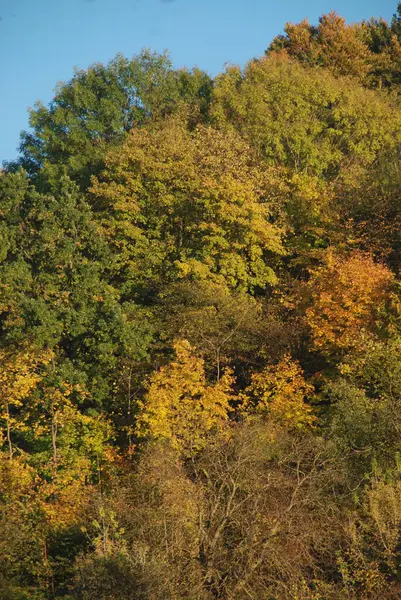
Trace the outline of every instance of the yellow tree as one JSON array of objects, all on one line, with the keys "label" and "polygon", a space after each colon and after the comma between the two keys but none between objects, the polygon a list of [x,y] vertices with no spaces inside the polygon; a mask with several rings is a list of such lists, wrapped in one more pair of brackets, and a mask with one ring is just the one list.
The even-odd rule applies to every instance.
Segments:
[{"label": "yellow tree", "polygon": [[21,429],[24,425],[20,419],[18,413],[19,409],[23,406],[24,401],[38,385],[42,378],[40,371],[40,367],[48,363],[52,357],[52,351],[35,352],[35,349],[23,348],[16,351],[0,350],[0,397],[2,412],[2,420],[4,420],[6,425],[6,436],[9,452],[9,458],[12,459],[14,452],[14,446],[12,438],[12,431],[16,429]]},{"label": "yellow tree", "polygon": [[389,299],[389,287],[393,279],[393,274],[385,265],[375,263],[371,257],[362,253],[355,253],[344,258],[329,252],[326,259],[326,265],[317,269],[313,273],[308,285],[311,293],[312,304],[306,311],[306,320],[312,335],[313,347],[328,355],[355,349],[362,348],[377,330],[379,313]]},{"label": "yellow tree", "polygon": [[24,438],[25,448],[29,447],[29,452],[24,452],[18,463],[27,465],[31,462],[35,467],[34,472],[37,479],[38,501],[42,502],[44,511],[52,522],[62,525],[76,518],[88,492],[85,485],[94,474],[96,482],[100,484],[102,464],[107,463],[108,441],[112,435],[110,424],[100,415],[86,415],[78,407],[88,395],[81,385],[64,382],[53,386],[46,380],[49,373],[48,364],[54,359],[52,350],[39,351],[25,346],[12,351],[0,349],[0,416],[4,429],[0,434],[0,443],[6,447],[9,460],[15,463],[18,440]]},{"label": "yellow tree", "polygon": [[316,419],[311,408],[306,402],[312,395],[315,389],[304,378],[302,369],[297,361],[291,359],[290,355],[285,355],[277,365],[268,366],[261,372],[253,375],[251,384],[246,391],[246,405],[250,413],[270,415],[273,419],[286,426],[300,428],[313,425]]},{"label": "yellow tree", "polygon": [[194,349],[186,340],[179,340],[174,345],[176,359],[166,366],[162,368],[151,377],[148,391],[144,401],[140,403],[141,412],[137,422],[137,434],[154,439],[168,439],[172,445],[183,453],[189,455],[203,447],[207,433],[212,430],[220,428],[227,421],[230,407],[230,387],[233,381],[232,374],[227,370],[216,385],[208,385],[205,374],[203,360],[195,356]]},{"label": "yellow tree", "polygon": [[231,67],[224,73],[216,78],[213,90],[211,113],[214,122],[227,131],[234,129],[248,142],[260,158],[269,164],[289,167],[297,172],[319,177],[338,184],[339,179],[357,182],[376,160],[381,151],[394,151],[401,137],[401,121],[398,112],[386,96],[343,78],[337,78],[326,69],[316,69],[277,53],[248,63],[243,72],[237,67]]},{"label": "yellow tree", "polygon": [[78,522],[92,491],[92,482],[101,492],[103,470],[113,458],[109,442],[113,436],[112,427],[105,416],[94,411],[88,414],[81,407],[88,398],[88,393],[80,384],[72,384],[63,380],[56,382],[45,381],[31,403],[29,420],[31,445],[38,448],[35,457],[35,462],[41,477],[41,485],[38,493],[43,510],[51,526],[57,528],[62,528]]},{"label": "yellow tree", "polygon": [[379,88],[386,87],[399,87],[399,79],[397,73],[400,64],[401,48],[399,38],[384,19],[372,19],[351,25],[347,25],[344,19],[332,11],[331,13],[320,16],[318,26],[311,25],[306,19],[297,24],[287,23],[284,30],[286,35],[280,35],[274,39],[266,53],[281,53],[296,59],[305,64],[327,68],[337,76],[353,77],[367,87]]},{"label": "yellow tree", "polygon": [[331,13],[321,16],[317,27],[311,26],[307,19],[297,24],[287,23],[285,27],[285,36],[280,36],[273,41],[270,47],[270,52],[280,50],[285,52],[301,61],[330,68],[337,75],[357,76],[362,81],[372,67],[369,63],[372,55],[367,46],[361,38],[360,31],[361,25],[347,25],[344,19],[332,11]]},{"label": "yellow tree", "polygon": [[48,520],[49,525],[55,529],[67,528],[73,524],[79,523],[95,489],[100,493],[102,492],[102,480],[104,476],[114,459],[114,454],[108,443],[111,436],[111,428],[106,419],[83,414],[68,401],[63,406],[59,406],[55,418],[57,425],[57,432],[56,465],[53,461],[52,478],[48,480],[42,479],[39,497],[42,509]]}]

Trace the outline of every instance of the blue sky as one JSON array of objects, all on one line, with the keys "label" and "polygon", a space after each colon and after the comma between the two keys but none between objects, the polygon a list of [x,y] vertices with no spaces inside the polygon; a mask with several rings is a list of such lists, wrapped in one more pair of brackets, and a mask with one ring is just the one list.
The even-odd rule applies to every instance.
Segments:
[{"label": "blue sky", "polygon": [[28,109],[37,99],[47,104],[52,99],[54,87],[58,81],[67,81],[72,77],[74,65],[85,69],[93,62],[107,62],[119,52],[131,57],[145,47],[160,51],[168,49],[175,66],[198,66],[213,75],[222,70],[226,62],[243,65],[251,58],[262,54],[274,36],[280,33],[287,21],[297,22],[307,16],[313,24],[321,14],[334,10],[351,22],[375,16],[390,19],[396,8],[397,0],[305,0],[301,2],[293,0],[17,0],[0,0],[0,160],[16,158],[20,131],[28,127]]}]

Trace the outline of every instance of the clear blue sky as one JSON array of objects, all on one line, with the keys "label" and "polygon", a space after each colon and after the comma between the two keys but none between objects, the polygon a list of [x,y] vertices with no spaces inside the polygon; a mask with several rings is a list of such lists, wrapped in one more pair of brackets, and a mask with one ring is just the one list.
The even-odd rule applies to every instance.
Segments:
[{"label": "clear blue sky", "polygon": [[37,99],[47,104],[51,100],[56,82],[69,80],[73,74],[73,67],[87,68],[92,62],[106,62],[119,52],[129,57],[146,47],[159,51],[168,49],[176,67],[196,65],[213,75],[222,70],[226,62],[243,65],[251,58],[262,54],[274,36],[280,33],[287,21],[297,22],[307,16],[313,24],[321,14],[334,10],[351,22],[382,15],[387,21],[396,10],[397,0],[292,0],[41,0],[0,0],[0,160],[16,158],[20,130],[28,128],[28,109]]}]

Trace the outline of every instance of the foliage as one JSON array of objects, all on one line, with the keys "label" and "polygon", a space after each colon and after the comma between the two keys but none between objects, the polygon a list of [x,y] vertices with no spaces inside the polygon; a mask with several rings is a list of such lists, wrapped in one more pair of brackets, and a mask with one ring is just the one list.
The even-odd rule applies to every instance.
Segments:
[{"label": "foliage", "polygon": [[312,425],[315,419],[311,409],[305,401],[313,395],[314,387],[305,381],[301,367],[297,361],[292,361],[290,355],[285,355],[277,365],[266,367],[263,371],[252,376],[252,383],[247,392],[250,397],[250,403],[257,413],[266,413],[279,422],[290,427],[296,427],[300,428]]},{"label": "foliage", "polygon": [[393,274],[385,265],[377,264],[368,256],[361,254],[353,254],[345,259],[336,256],[330,252],[327,255],[327,266],[320,267],[312,276],[309,282],[309,286],[312,296],[312,306],[306,310],[306,318],[311,331],[314,348],[321,350],[330,355],[336,352],[351,350],[363,350],[368,340],[374,335],[378,333],[379,314],[389,297],[389,286],[393,279]]},{"label": "foliage", "polygon": [[287,23],[285,29],[285,35],[279,35],[271,43],[265,54],[282,53],[295,58],[302,63],[319,67],[327,68],[337,76],[353,77],[367,87],[380,88],[391,88],[399,92],[400,79],[399,72],[401,53],[399,30],[399,14],[394,16],[391,25],[382,19],[374,19],[351,25],[347,25],[344,19],[332,12],[321,17],[317,26],[310,25],[307,19],[298,24]]},{"label": "foliage", "polygon": [[180,118],[173,118],[151,128],[132,131],[126,143],[107,157],[107,167],[102,176],[102,180],[94,179],[92,204],[100,211],[101,226],[110,242],[115,260],[112,274],[127,293],[137,284],[158,286],[162,283],[188,278],[213,281],[244,289],[266,286],[277,281],[271,265],[274,256],[282,254],[282,230],[274,222],[271,208],[263,195],[263,175],[252,163],[252,154],[246,144],[233,133],[227,135],[208,127],[200,126],[191,133]]},{"label": "foliage", "polygon": [[8,451],[10,459],[12,459],[15,451],[15,447],[13,437],[16,429],[17,432],[26,429],[26,423],[24,418],[20,418],[21,409],[24,407],[24,402],[38,385],[42,378],[39,372],[40,367],[49,362],[53,357],[51,352],[35,353],[33,350],[24,348],[14,353],[0,350],[0,363],[1,367],[0,376],[0,396],[2,413],[0,415],[1,420],[6,423]]},{"label": "foliage", "polygon": [[1,280],[0,325],[5,343],[20,342],[53,349],[61,359],[65,369],[74,371],[74,377],[87,385],[96,400],[103,401],[110,393],[118,357],[126,353],[143,358],[150,332],[143,314],[140,319],[133,303],[120,304],[118,291],[109,284],[103,275],[107,254],[106,247],[99,234],[87,204],[78,191],[75,184],[64,175],[52,194],[39,194],[29,183],[23,173],[5,175],[0,182],[0,221],[5,233],[2,261],[0,265]]},{"label": "foliage", "polygon": [[232,65],[213,79],[198,69],[174,69],[168,56],[145,50],[131,60],[119,55],[107,65],[95,64],[59,85],[50,106],[37,105],[30,113],[31,133],[22,133],[20,158],[0,173],[0,597],[10,600],[250,600],[394,600],[401,597],[400,511],[401,419],[400,154],[401,4],[390,24],[380,18],[349,25],[335,13],[321,16],[318,24],[288,24],[262,58],[251,60],[243,70]]},{"label": "foliage", "polygon": [[148,391],[143,402],[140,406],[142,410],[138,422],[138,435],[145,435],[151,439],[162,439],[169,440],[174,448],[181,450],[185,454],[190,455],[200,449],[206,442],[207,433],[211,430],[219,429],[228,418],[230,398],[229,394],[232,378],[228,369],[219,382],[212,386],[207,384],[202,360],[194,356],[194,350],[185,339],[175,342],[174,349],[177,359],[152,375]]},{"label": "foliage", "polygon": [[102,167],[105,155],[110,147],[122,141],[133,127],[172,111],[181,98],[186,98],[194,106],[198,103],[200,109],[204,110],[204,104],[207,100],[210,81],[207,75],[196,69],[192,72],[186,71],[174,71],[169,57],[145,50],[130,60],[118,54],[107,66],[97,62],[85,70],[77,70],[71,82],[57,84],[55,97],[48,108],[39,102],[30,111],[30,123],[33,133],[23,132],[21,138],[21,159],[16,165],[24,167],[29,173],[40,175],[40,168],[47,167],[52,177],[57,178],[57,165],[65,165],[69,174],[86,188],[91,176]]},{"label": "foliage", "polygon": [[281,55],[273,55],[248,63],[243,73],[238,67],[229,67],[225,73],[217,77],[212,96],[211,113],[214,122],[224,130],[237,130],[255,149],[258,155],[270,164],[287,166],[298,172],[305,172],[332,180],[340,177],[356,179],[355,175],[373,163],[381,149],[394,148],[400,138],[400,124],[398,111],[389,102],[387,98],[344,80],[339,80],[326,70],[316,70]]}]

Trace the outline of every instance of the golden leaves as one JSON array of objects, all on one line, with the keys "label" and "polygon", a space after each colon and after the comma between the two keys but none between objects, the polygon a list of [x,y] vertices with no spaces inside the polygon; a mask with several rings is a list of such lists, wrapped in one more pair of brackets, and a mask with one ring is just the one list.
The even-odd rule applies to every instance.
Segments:
[{"label": "golden leaves", "polygon": [[386,266],[374,262],[372,258],[361,253],[355,253],[349,257],[342,258],[332,253],[328,253],[326,259],[326,266],[317,269],[312,275],[309,285],[313,304],[306,310],[306,319],[311,331],[314,348],[330,354],[336,351],[347,351],[364,347],[367,340],[371,339],[376,327],[375,318],[389,297],[389,286],[393,279],[393,274]]},{"label": "golden leaves", "polygon": [[178,340],[174,346],[176,359],[151,376],[149,389],[144,401],[140,403],[141,412],[137,424],[137,430],[139,434],[148,436],[152,439],[167,439],[184,454],[190,454],[203,447],[207,433],[214,429],[219,429],[228,419],[230,395],[230,387],[233,380],[231,372],[227,370],[219,382],[214,385],[207,385],[203,361],[194,355],[194,348],[185,340]]},{"label": "golden leaves", "polygon": [[266,367],[262,372],[253,375],[251,385],[247,390],[246,404],[250,412],[270,415],[273,419],[286,426],[300,428],[313,425],[316,420],[311,408],[305,401],[313,395],[314,387],[305,381],[302,370],[299,363],[286,354],[278,364]]},{"label": "golden leaves", "polygon": [[50,350],[38,352],[32,349],[23,348],[19,351],[13,352],[5,350],[0,350],[0,398],[4,401],[16,406],[21,405],[22,402],[38,384],[41,379],[41,376],[38,370],[40,366],[46,365],[52,358],[53,354]]},{"label": "golden leaves", "polygon": [[274,281],[274,274],[266,263],[266,253],[283,254],[282,236],[283,232],[271,217],[270,203],[266,202],[265,176],[263,171],[255,166],[251,149],[235,132],[222,132],[211,127],[199,126],[192,132],[188,131],[184,122],[175,116],[150,128],[133,130],[124,145],[110,154],[101,180],[94,178],[91,190],[96,206],[103,206],[102,223],[105,233],[119,255],[117,269],[130,270],[139,277],[148,276],[153,278],[162,272],[174,277],[206,278],[216,280],[224,276],[231,287],[263,286]]}]

